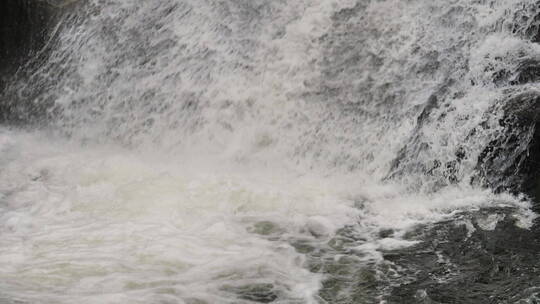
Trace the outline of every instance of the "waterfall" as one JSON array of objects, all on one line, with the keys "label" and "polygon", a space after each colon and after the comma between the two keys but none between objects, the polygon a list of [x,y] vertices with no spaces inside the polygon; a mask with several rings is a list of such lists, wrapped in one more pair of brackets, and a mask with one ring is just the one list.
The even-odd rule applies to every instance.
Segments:
[{"label": "waterfall", "polygon": [[[306,1],[222,0],[162,0],[158,1],[92,0],[51,3],[62,11],[36,55],[12,75],[0,97],[3,121],[0,136],[0,302],[15,303],[350,303],[385,301],[393,274],[380,269],[388,262],[383,253],[417,246],[423,239],[409,237],[415,229],[447,221],[466,226],[470,234],[481,226],[491,232],[504,217],[515,219],[515,227],[525,230],[533,226],[532,202],[536,199],[536,129],[540,50],[538,5],[532,0],[451,1],[351,0]],[[466,216],[492,208],[504,208],[506,214],[490,213],[481,221]],[[370,280],[388,282],[386,287],[357,287]],[[339,279],[338,261],[347,265],[347,280]]]}]

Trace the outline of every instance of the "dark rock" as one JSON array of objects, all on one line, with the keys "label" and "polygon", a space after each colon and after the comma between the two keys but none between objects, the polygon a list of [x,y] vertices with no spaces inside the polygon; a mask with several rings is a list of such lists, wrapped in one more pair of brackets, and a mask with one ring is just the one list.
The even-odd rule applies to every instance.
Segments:
[{"label": "dark rock", "polygon": [[3,76],[6,71],[10,72],[29,58],[35,52],[43,46],[46,40],[49,26],[53,18],[54,14],[53,6],[44,1],[32,0],[5,0],[0,3],[0,70]]},{"label": "dark rock", "polygon": [[509,99],[503,107],[503,116],[499,123],[502,128],[496,139],[492,140],[480,155],[478,161],[478,176],[484,185],[491,187],[495,192],[508,191],[515,193],[523,192],[535,199],[540,199],[540,129],[536,127],[540,119],[540,95],[536,92],[520,94]]},{"label": "dark rock", "polygon": [[[31,98],[21,97],[20,88],[10,89],[10,85],[18,81],[24,83],[36,83],[30,77],[36,69],[46,61],[50,50],[50,46],[55,34],[59,32],[57,25],[66,11],[77,2],[74,0],[5,0],[0,3],[0,119],[4,122],[8,121],[16,123],[17,117],[21,116],[21,111],[24,115],[33,116],[29,108],[34,108],[35,101]],[[39,92],[39,86],[34,90]],[[36,109],[35,112],[43,112]]]}]

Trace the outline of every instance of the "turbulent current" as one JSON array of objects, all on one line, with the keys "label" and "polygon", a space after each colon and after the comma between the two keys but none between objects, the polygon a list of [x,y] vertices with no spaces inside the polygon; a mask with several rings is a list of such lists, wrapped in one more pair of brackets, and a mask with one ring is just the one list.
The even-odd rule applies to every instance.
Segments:
[{"label": "turbulent current", "polygon": [[540,96],[540,43],[540,11],[535,0],[190,0],[83,0],[73,2],[52,27],[43,48],[11,78],[0,98],[4,122],[0,130],[0,303],[184,303],[188,304],[247,303],[538,303],[540,293],[535,216],[532,197],[511,189],[523,158],[534,139],[535,127],[508,127],[509,107],[527,96]]}]

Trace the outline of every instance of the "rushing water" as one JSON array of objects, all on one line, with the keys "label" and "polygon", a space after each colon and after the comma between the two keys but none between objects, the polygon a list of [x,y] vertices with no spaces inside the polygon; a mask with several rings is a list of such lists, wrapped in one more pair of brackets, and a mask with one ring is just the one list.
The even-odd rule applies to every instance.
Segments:
[{"label": "rushing water", "polygon": [[[325,1],[205,0],[91,0],[79,3],[61,19],[44,51],[48,59],[39,58],[11,84],[2,102],[11,104],[10,120],[26,127],[0,129],[0,302],[5,303],[385,303],[393,303],[392,288],[413,279],[383,255],[384,251],[407,250],[423,241],[410,235],[418,228],[448,220],[473,230],[492,231],[504,216],[515,217],[517,227],[530,228],[534,217],[526,200],[506,193],[496,194],[474,182],[479,154],[501,133],[499,104],[511,93],[537,91],[536,83],[513,85],[511,75],[505,79],[499,71],[516,71],[523,60],[540,59],[540,47],[527,37],[535,1],[500,0],[484,1],[462,0],[329,0]],[[483,208],[505,208],[505,215],[490,213],[472,223],[469,215]]]}]

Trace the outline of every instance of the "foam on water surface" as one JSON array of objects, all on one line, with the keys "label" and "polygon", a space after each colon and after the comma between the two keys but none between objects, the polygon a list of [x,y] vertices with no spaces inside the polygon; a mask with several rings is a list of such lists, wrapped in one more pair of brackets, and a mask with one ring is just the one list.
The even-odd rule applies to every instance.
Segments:
[{"label": "foam on water surface", "polygon": [[[255,284],[269,284],[268,292],[285,303],[292,301],[315,303],[323,275],[307,271],[306,257],[293,247],[295,240],[310,240],[315,243],[330,241],[343,226],[353,226],[366,240],[352,249],[363,253],[366,261],[380,259],[379,251],[410,246],[416,242],[401,240],[402,233],[417,224],[435,221],[451,215],[457,209],[492,204],[490,196],[484,192],[452,193],[443,199],[427,202],[428,198],[404,196],[393,192],[397,188],[369,187],[351,176],[307,175],[283,168],[252,164],[215,162],[182,156],[129,151],[115,146],[84,146],[42,134],[30,134],[3,130],[2,134],[1,205],[0,227],[1,231],[0,264],[2,296],[29,302],[68,303],[75,301],[86,303],[143,303],[165,301],[177,301],[189,303],[238,303],[238,288],[249,288]],[[380,240],[376,235],[383,228],[396,230],[395,237]]]}]

